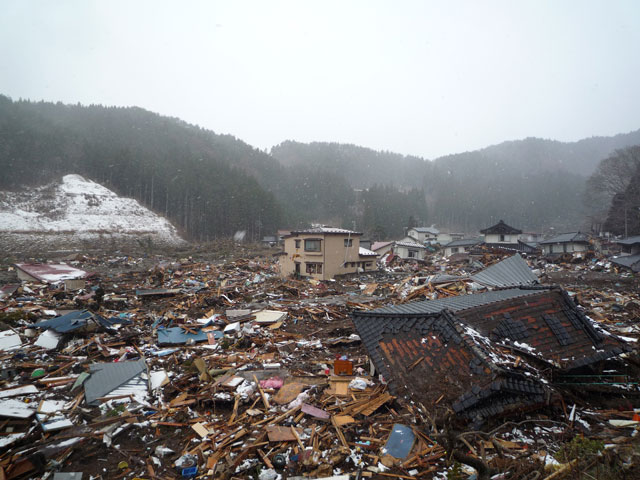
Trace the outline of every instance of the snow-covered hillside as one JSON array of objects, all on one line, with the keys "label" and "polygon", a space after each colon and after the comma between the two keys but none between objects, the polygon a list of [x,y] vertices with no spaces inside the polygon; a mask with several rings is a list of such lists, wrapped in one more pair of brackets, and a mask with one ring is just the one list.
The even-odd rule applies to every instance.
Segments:
[{"label": "snow-covered hillside", "polygon": [[77,243],[102,239],[117,241],[146,242],[175,245],[183,242],[170,222],[139,204],[136,200],[120,197],[110,190],[99,184],[77,175],[65,175],[60,183],[52,184],[42,187],[25,189],[20,192],[0,192],[0,233],[6,241],[7,235],[12,236],[17,240],[31,237],[35,241],[46,243],[47,239],[58,244],[62,241]]}]

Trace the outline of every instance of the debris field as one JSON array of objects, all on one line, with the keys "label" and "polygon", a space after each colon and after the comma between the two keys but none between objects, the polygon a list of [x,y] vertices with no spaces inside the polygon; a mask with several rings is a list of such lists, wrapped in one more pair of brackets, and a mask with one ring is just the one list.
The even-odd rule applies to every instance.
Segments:
[{"label": "debris field", "polygon": [[[552,263],[540,258],[488,253],[458,262],[434,257],[424,262],[384,261],[379,270],[325,282],[279,277],[274,259],[264,255],[221,262],[157,256],[145,259],[120,255],[77,255],[65,260],[66,271],[83,271],[81,283],[49,276],[18,281],[15,266],[5,266],[0,287],[0,479],[52,478],[56,479],[281,478],[557,478],[610,465],[633,478],[638,469],[637,433],[640,426],[637,344],[640,314],[638,279],[602,258],[575,257]],[[597,455],[564,456],[571,446],[588,442],[598,443]]]}]

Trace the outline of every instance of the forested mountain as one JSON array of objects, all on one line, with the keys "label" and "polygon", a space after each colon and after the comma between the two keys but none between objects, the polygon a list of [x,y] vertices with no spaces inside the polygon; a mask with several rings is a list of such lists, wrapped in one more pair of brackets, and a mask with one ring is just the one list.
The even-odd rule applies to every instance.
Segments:
[{"label": "forested mountain", "polygon": [[436,223],[442,227],[472,233],[500,219],[529,231],[551,226],[569,230],[580,225],[584,217],[582,205],[586,177],[594,170],[596,164],[615,149],[640,142],[640,131],[613,137],[598,137],[570,143],[536,139],[508,142],[476,151],[442,157],[433,161],[350,145],[331,143],[300,143],[288,141],[274,147],[269,155],[229,135],[220,135],[174,118],[164,117],[139,108],[69,105],[58,103],[15,101],[0,95],[0,189],[8,190],[40,185],[74,172],[100,183],[122,195],[133,197],[154,211],[167,216],[191,240],[204,240],[232,234],[245,229],[254,240],[279,228],[299,228],[314,222],[356,228],[376,238],[399,237],[410,218],[422,224]]},{"label": "forested mountain", "polygon": [[598,162],[616,149],[640,143],[640,130],[634,132],[608,137],[594,137],[571,143],[531,138],[503,143],[480,150],[441,157],[431,162],[418,158],[373,150],[357,146],[332,143],[319,143],[304,144],[288,141],[273,148],[271,154],[285,165],[322,165],[323,169],[343,175],[359,188],[367,188],[375,184],[394,185],[400,188],[419,188],[426,193],[429,211],[428,222],[466,232],[473,232],[500,219],[504,219],[527,230],[537,230],[552,226],[567,230],[581,227],[585,218],[583,204],[586,178],[593,172]]},{"label": "forested mountain", "polygon": [[260,186],[255,177],[276,176],[280,167],[272,157],[230,136],[217,135],[175,119],[160,116],[138,108],[120,108],[96,106],[85,107],[41,102],[12,101],[6,97],[0,98],[0,189],[18,189],[26,185],[40,185],[68,173],[81,174],[123,195],[133,197],[156,212],[164,214],[191,239],[203,240],[217,236],[233,234],[235,230],[272,231],[282,223],[282,210],[274,195]]}]

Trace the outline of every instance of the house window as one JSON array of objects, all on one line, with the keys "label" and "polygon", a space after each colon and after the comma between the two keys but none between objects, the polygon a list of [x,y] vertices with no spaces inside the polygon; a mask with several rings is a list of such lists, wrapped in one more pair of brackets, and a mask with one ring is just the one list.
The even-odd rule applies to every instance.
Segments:
[{"label": "house window", "polygon": [[459,250],[458,247],[452,247],[451,250],[452,253],[458,253]]},{"label": "house window", "polygon": [[500,242],[504,242],[506,241],[505,236],[506,235],[500,235],[499,240]]},{"label": "house window", "polygon": [[353,243],[353,239],[344,239],[344,246],[347,247],[352,247]]},{"label": "house window", "polygon": [[417,258],[418,254],[418,251],[416,250],[410,250],[412,249],[408,250],[408,257],[411,258]]},{"label": "house window", "polygon": [[300,247],[301,240],[297,239],[295,241],[295,248],[297,249],[301,248]]},{"label": "house window", "polygon": [[322,274],[322,263],[306,263],[306,273],[311,274]]},{"label": "house window", "polygon": [[319,239],[305,239],[304,244],[304,250],[307,252],[320,252],[321,250],[321,240]]},{"label": "house window", "polygon": [[372,265],[372,263],[371,262],[367,262],[366,265],[366,267],[371,267]]}]

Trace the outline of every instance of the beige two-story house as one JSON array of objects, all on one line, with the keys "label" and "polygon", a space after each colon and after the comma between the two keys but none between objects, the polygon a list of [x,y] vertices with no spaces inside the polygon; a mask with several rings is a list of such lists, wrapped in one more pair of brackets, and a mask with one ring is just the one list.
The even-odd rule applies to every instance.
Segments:
[{"label": "beige two-story house", "polygon": [[377,253],[360,247],[360,241],[361,233],[343,229],[324,226],[298,231],[294,231],[284,237],[284,250],[279,257],[280,270],[281,276],[286,277],[293,275],[303,277],[309,277],[319,280],[328,280],[340,275],[375,270],[377,269],[376,259]]}]

